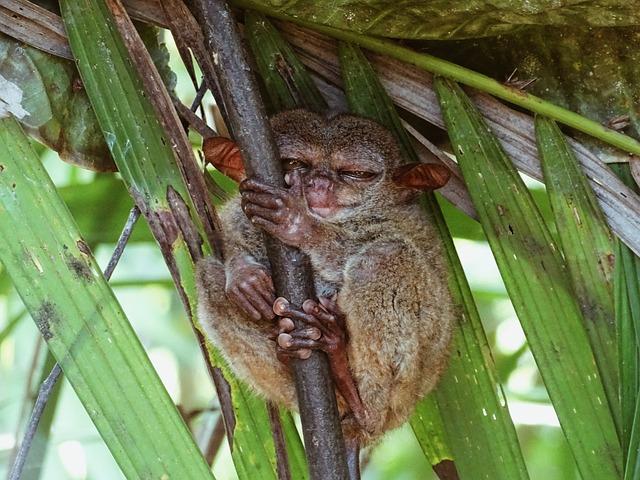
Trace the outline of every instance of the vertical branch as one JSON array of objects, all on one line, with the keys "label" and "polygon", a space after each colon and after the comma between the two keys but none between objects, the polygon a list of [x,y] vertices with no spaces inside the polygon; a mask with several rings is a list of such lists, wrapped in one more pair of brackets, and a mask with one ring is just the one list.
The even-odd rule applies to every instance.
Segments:
[{"label": "vertical branch", "polygon": [[[203,19],[204,33],[215,62],[216,73],[234,137],[242,152],[247,174],[258,178],[275,186],[284,187],[283,173],[264,107],[258,93],[257,82],[249,67],[236,25],[226,3],[221,0],[198,0],[196,4]],[[314,352],[308,360],[292,362],[310,472],[313,479],[346,479],[348,475],[346,464],[346,457],[333,386],[326,357],[322,352]],[[314,296],[313,282],[307,258],[297,250],[267,237],[266,244],[277,293],[297,305]]]}]

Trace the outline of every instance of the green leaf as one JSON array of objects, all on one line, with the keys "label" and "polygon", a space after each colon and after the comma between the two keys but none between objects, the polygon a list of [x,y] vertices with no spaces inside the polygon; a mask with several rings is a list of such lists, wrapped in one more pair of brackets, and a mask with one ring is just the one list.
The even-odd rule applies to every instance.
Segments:
[{"label": "green leaf", "polygon": [[[513,424],[509,415],[478,313],[446,225],[433,195],[423,198],[424,209],[439,229],[448,256],[450,272],[450,288],[461,313],[458,329],[453,340],[451,360],[447,370],[435,392],[438,407],[429,396],[418,405],[411,424],[427,456],[432,462],[453,457],[461,478],[528,478]],[[405,154],[410,161],[416,161],[417,157],[392,103],[367,60],[357,47],[341,43],[339,50],[346,95],[353,112],[374,119],[395,133]]]},{"label": "green leaf", "polygon": [[566,267],[550,234],[520,177],[504,151],[464,92],[453,82],[437,77],[435,84],[451,143],[509,294],[526,336],[579,469],[584,478],[619,479],[622,474],[622,455],[614,424],[577,303],[572,290],[567,288],[570,282]]},{"label": "green leaf", "polygon": [[[121,179],[111,174],[98,175],[92,182],[84,184],[76,184],[60,188],[59,193],[72,214],[85,241],[90,245],[96,245],[100,243],[116,243],[118,239],[125,221],[133,205],[133,201]],[[144,221],[137,222],[129,242],[150,242],[154,241],[148,226]]]},{"label": "green leaf", "polygon": [[585,328],[588,334],[613,418],[619,433],[621,429],[619,402],[618,364],[612,279],[613,275],[614,242],[602,212],[584,174],[580,169],[573,153],[555,122],[538,116],[535,121],[536,137],[545,181],[553,212],[558,235],[575,294],[582,312]]},{"label": "green leaf", "polygon": [[[640,138],[640,119],[635,107],[640,93],[640,51],[635,47],[640,36],[640,27],[614,28],[589,28],[585,26],[570,29],[554,27],[533,26],[512,35],[461,42],[424,42],[423,48],[430,53],[499,79],[506,79],[515,71],[513,77],[520,81],[535,79],[525,90],[604,125],[608,124],[636,138]],[[580,141],[605,160],[625,160],[625,153],[611,148],[586,136],[580,136]]]},{"label": "green leaf", "polygon": [[12,88],[1,88],[0,100],[7,101],[3,97],[12,93],[13,89],[18,88],[23,90],[21,107],[25,113],[12,112],[21,122],[29,134],[57,152],[64,161],[99,171],[114,171],[115,167],[98,126],[95,116],[80,82],[75,66],[72,62],[40,51],[36,49],[22,44],[7,36],[0,34],[0,62],[3,66],[0,70],[0,75],[13,84]]},{"label": "green leaf", "polygon": [[256,60],[259,74],[265,85],[265,89],[271,102],[271,108],[276,112],[296,108],[302,108],[319,112],[326,110],[327,105],[310,76],[289,45],[266,18],[253,12],[248,11],[245,17],[245,29],[248,42]]},{"label": "green leaf", "polygon": [[124,474],[131,478],[212,478],[209,470],[102,274],[24,133],[14,119],[0,119],[0,234],[3,238],[16,240],[1,242],[0,256],[18,291],[50,348]]},{"label": "green leaf", "polygon": [[311,22],[375,36],[411,39],[434,39],[469,38],[500,35],[514,31],[526,25],[595,26],[616,26],[640,24],[640,15],[634,3],[621,0],[569,0],[551,4],[545,0],[516,1],[510,0],[431,0],[427,2],[383,2],[370,0],[308,1],[277,1],[257,0],[256,3],[275,12],[282,13]]},{"label": "green leaf", "polygon": [[283,19],[343,41],[350,42],[378,53],[406,62],[426,71],[441,75],[490,94],[513,104],[548,117],[630,153],[640,154],[640,142],[632,138],[602,126],[602,125],[563,108],[545,101],[526,92],[512,87],[469,69],[427,54],[417,52],[393,42],[383,39],[323,25],[285,14],[280,11],[255,0],[234,0],[233,4],[246,8],[254,9],[271,16]]},{"label": "green leaf", "polygon": [[[167,134],[163,129],[141,79],[134,67],[110,11],[103,0],[63,0],[61,7],[69,41],[83,79],[85,87],[110,150],[126,185],[147,220],[164,256],[177,288],[195,328],[199,328],[193,316],[197,310],[193,252],[198,256],[201,247],[204,255],[210,254],[212,247],[205,238],[203,225],[195,211],[186,183],[183,179]],[[231,390],[231,400],[235,407],[234,414],[225,419],[232,428],[227,433],[233,440],[232,447],[234,462],[240,478],[257,478],[274,479],[273,442],[268,426],[266,413],[262,413],[263,402],[249,397],[245,389],[225,371]],[[213,346],[207,343],[206,348],[215,367],[225,370],[224,362]],[[175,478],[198,478],[185,476]]]},{"label": "green leaf", "polygon": [[[623,242],[617,241],[614,283],[615,289],[615,310],[617,329],[620,377],[620,396],[622,423],[622,443],[625,456],[625,479],[634,479],[640,478],[640,295],[640,260]],[[612,167],[624,183],[637,190],[628,165],[613,165]]]}]

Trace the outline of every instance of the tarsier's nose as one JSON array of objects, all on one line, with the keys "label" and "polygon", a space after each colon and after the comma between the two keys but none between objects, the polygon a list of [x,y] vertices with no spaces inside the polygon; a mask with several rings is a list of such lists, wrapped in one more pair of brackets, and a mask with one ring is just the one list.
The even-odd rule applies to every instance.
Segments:
[{"label": "tarsier's nose", "polygon": [[308,189],[319,191],[333,191],[334,184],[329,177],[323,174],[316,174],[311,176],[307,180],[306,185]]}]

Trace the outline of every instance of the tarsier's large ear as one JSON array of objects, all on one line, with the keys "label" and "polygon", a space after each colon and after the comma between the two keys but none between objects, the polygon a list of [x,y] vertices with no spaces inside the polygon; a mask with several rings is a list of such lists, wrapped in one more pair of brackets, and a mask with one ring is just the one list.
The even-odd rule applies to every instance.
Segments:
[{"label": "tarsier's large ear", "polygon": [[446,184],[452,174],[449,169],[442,165],[436,164],[428,164],[415,162],[397,167],[394,172],[393,181],[397,184],[409,188],[425,191],[434,190],[440,188]]},{"label": "tarsier's large ear", "polygon": [[205,158],[205,162],[212,164],[217,169],[235,181],[240,182],[245,179],[246,176],[241,154],[235,142],[225,137],[210,137],[204,139],[203,146],[203,151]]}]

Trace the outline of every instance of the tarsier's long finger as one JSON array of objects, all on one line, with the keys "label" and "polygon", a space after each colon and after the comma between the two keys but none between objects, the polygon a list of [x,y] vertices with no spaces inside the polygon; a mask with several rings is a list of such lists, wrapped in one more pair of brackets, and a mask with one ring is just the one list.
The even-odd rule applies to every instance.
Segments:
[{"label": "tarsier's long finger", "polygon": [[262,270],[258,270],[258,274],[263,281],[263,283],[267,285],[271,292],[275,291],[275,290],[272,278],[266,271]]},{"label": "tarsier's long finger", "polygon": [[266,193],[279,196],[282,194],[282,189],[265,184],[253,178],[249,178],[240,183],[239,188],[240,192],[244,193],[245,192],[254,191],[252,192]]},{"label": "tarsier's long finger", "polygon": [[252,305],[240,290],[234,288],[228,296],[232,301],[248,315],[256,321],[261,319],[262,317],[261,313],[257,310]]},{"label": "tarsier's long finger", "polygon": [[291,307],[290,303],[285,298],[280,297],[273,303],[273,311],[279,316],[283,316],[288,317],[303,323],[308,326],[317,328],[323,333],[330,333],[325,324],[324,324],[315,317],[300,310]]},{"label": "tarsier's long finger", "polygon": [[254,204],[266,208],[275,209],[282,208],[284,204],[283,200],[278,196],[271,194],[258,193],[250,191],[245,191],[242,195],[241,203],[243,207],[247,204]]},{"label": "tarsier's long finger", "polygon": [[301,177],[301,172],[298,170],[294,170],[285,174],[285,183],[290,186],[289,193],[296,197],[303,197],[303,183]]},{"label": "tarsier's long finger", "polygon": [[243,206],[243,210],[248,218],[253,219],[254,217],[258,217],[266,219],[272,222],[278,223],[282,222],[283,218],[281,210],[276,210],[265,208],[249,203]]},{"label": "tarsier's long finger", "polygon": [[288,365],[291,359],[298,359],[303,360],[308,359],[311,355],[312,351],[308,349],[294,350],[285,350],[278,346],[276,352],[277,357],[280,361],[286,365]]},{"label": "tarsier's long finger", "polygon": [[322,306],[329,312],[336,312],[339,310],[337,304],[337,294],[335,294],[331,297],[322,297],[324,296],[319,297],[319,301]]},{"label": "tarsier's long finger", "polygon": [[259,285],[247,284],[241,283],[238,288],[241,294],[244,298],[247,301],[252,305],[254,309],[260,312],[260,318],[271,319],[275,316],[272,309],[271,303],[263,297],[259,290]]},{"label": "tarsier's long finger", "polygon": [[262,298],[268,305],[271,312],[273,314],[272,307],[273,303],[275,300],[275,293],[272,286],[261,282],[257,288],[258,293],[260,294]]},{"label": "tarsier's long finger", "polygon": [[304,312],[317,318],[321,322],[325,324],[330,327],[336,323],[336,317],[332,314],[322,305],[318,303],[311,299],[307,299],[302,306]]},{"label": "tarsier's long finger", "polygon": [[263,230],[269,234],[274,235],[279,231],[280,225],[273,222],[264,218],[258,216],[250,217],[250,221],[255,225]]},{"label": "tarsier's long finger", "polygon": [[309,339],[317,341],[321,339],[322,335],[321,331],[315,327],[307,327],[305,328],[297,329],[287,332],[292,338],[297,339]]},{"label": "tarsier's long finger", "polygon": [[277,344],[282,348],[286,350],[315,349],[320,349],[321,345],[319,341],[308,337],[302,338],[296,338],[291,334],[287,333],[283,333],[278,336],[277,340]]},{"label": "tarsier's long finger", "polygon": [[269,339],[276,341],[278,336],[283,333],[288,333],[294,330],[295,326],[292,320],[288,318],[280,318],[269,334]]}]

